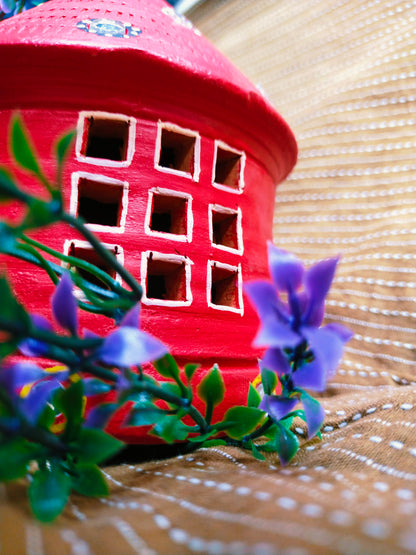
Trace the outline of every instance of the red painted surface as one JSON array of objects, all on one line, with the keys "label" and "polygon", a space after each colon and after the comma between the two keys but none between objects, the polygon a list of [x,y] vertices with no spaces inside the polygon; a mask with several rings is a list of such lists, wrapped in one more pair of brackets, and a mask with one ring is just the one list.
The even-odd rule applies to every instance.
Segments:
[{"label": "red painted surface", "polygon": [[[101,227],[96,233],[104,243],[117,246],[129,271],[148,288],[141,253],[153,252],[150,271],[166,272],[166,262],[155,262],[158,258],[173,257],[186,262],[190,278],[187,294],[184,284],[173,294],[176,306],[157,306],[144,300],[142,308],[142,327],[164,341],[181,362],[201,362],[203,371],[216,361],[223,371],[227,386],[227,397],[216,416],[233,404],[245,402],[248,382],[256,376],[258,352],[250,346],[259,322],[247,299],[230,290],[221,296],[222,283],[217,287],[214,308],[207,297],[207,283],[211,274],[218,280],[231,275],[228,267],[239,268],[242,283],[267,276],[266,241],[271,238],[275,186],[290,172],[296,160],[296,143],[288,126],[253,85],[185,21],[178,18],[163,0],[128,0],[117,4],[109,0],[52,0],[0,24],[0,74],[6,77],[0,89],[0,163],[9,165],[6,131],[11,113],[19,108],[33,138],[47,175],[53,178],[54,165],[51,153],[55,139],[69,129],[79,126],[77,149],[71,154],[65,168],[64,187],[66,201],[71,205],[71,186],[81,178],[80,189],[93,196],[103,182],[107,196],[121,200],[123,187],[129,187],[123,201],[125,225]],[[111,133],[118,135],[124,117],[136,131],[122,154],[126,161],[117,162],[85,155],[86,139],[79,124],[81,111],[99,120],[118,121]],[[52,289],[45,274],[14,260],[7,260],[8,270],[18,295],[32,310],[49,316],[49,299]],[[227,147],[238,153],[245,187],[238,191],[234,183],[220,187],[213,185],[215,153],[227,157]],[[195,140],[193,160],[178,171],[168,168],[171,143],[189,142],[189,132]],[[69,242],[80,240],[75,232],[63,226],[57,226],[36,236],[61,252]],[[91,20],[104,18],[124,30],[125,38],[102,36],[80,29],[77,24],[94,26]],[[102,334],[111,330],[111,321],[82,314],[82,324]],[[166,211],[167,204],[176,223],[169,233],[156,231],[167,222],[149,219],[149,213]],[[159,163],[158,126],[165,129],[163,137],[168,158]],[[125,434],[116,421],[111,430],[129,441],[143,441],[141,434]],[[30,177],[15,170],[24,187],[36,188]],[[234,213],[228,232],[224,232],[226,216]],[[215,223],[214,239],[209,237],[210,219]],[[237,243],[236,228],[241,222],[241,237]],[[13,217],[15,208],[8,206],[7,217]],[[148,191],[154,191],[153,205]],[[133,37],[130,24],[138,34]],[[75,194],[72,203],[76,211]]]}]

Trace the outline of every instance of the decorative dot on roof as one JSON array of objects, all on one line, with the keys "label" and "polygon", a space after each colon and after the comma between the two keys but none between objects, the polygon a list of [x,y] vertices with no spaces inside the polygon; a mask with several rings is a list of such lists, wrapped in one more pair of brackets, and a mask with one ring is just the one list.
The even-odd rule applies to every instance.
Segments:
[{"label": "decorative dot on roof", "polygon": [[77,28],[82,30],[102,36],[110,36],[118,38],[124,38],[135,37],[141,34],[142,31],[128,23],[102,18],[93,18],[91,19],[87,19],[80,21],[76,24]]}]

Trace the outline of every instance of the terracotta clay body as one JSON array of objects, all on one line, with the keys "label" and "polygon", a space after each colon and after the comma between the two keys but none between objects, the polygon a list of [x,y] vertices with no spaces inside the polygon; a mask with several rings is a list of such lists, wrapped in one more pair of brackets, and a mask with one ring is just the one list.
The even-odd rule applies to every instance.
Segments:
[{"label": "terracotta clay body", "polygon": [[[202,365],[200,375],[215,362],[219,364],[226,382],[227,396],[217,415],[233,404],[245,403],[248,383],[258,374],[257,359],[260,353],[250,346],[259,320],[242,292],[245,281],[267,277],[266,241],[271,239],[275,186],[286,177],[296,160],[296,144],[290,129],[258,90],[163,0],[75,0],[52,0],[0,24],[0,125],[0,165],[10,165],[7,149],[7,130],[11,114],[18,108],[30,132],[48,177],[53,179],[55,167],[51,153],[55,139],[73,127],[77,130],[76,145],[65,166],[64,191],[69,210],[84,217],[97,235],[143,285],[141,327],[165,342],[181,364],[195,361]],[[53,289],[45,273],[14,260],[7,260],[8,272],[17,293],[30,310],[50,317],[49,298]],[[61,225],[35,235],[57,250],[93,260],[91,252],[74,231]],[[82,325],[104,335],[111,329],[112,322],[83,313]],[[121,414],[111,423],[111,431],[129,441],[143,441],[141,434],[120,428]],[[16,170],[21,183],[32,190],[38,188],[31,177]],[[14,206],[7,207],[7,217],[15,217]]]}]

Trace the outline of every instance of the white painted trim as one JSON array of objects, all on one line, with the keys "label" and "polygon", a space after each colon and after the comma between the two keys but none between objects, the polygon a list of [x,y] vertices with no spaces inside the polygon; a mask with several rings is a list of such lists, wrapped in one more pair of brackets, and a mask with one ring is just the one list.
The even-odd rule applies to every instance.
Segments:
[{"label": "white painted trim", "polygon": [[101,232],[124,233],[128,207],[128,200],[129,182],[117,180],[100,174],[96,174],[85,172],[74,172],[71,176],[71,190],[69,211],[73,216],[77,216],[78,208],[78,185],[81,178],[85,178],[98,183],[105,183],[123,188],[121,204],[120,223],[118,226],[109,226],[97,224],[86,223],[86,226],[92,231]]},{"label": "white painted trim", "polygon": [[[124,167],[128,167],[131,163],[135,150],[136,124],[136,119],[132,117],[121,114],[98,111],[80,111],[76,131],[76,157],[78,161],[104,167],[114,167],[119,168]],[[120,161],[109,160],[101,158],[87,157],[81,153],[83,140],[85,120],[90,117],[103,118],[129,122],[128,140],[126,154],[126,160]]]},{"label": "white painted trim", "polygon": [[[159,119],[157,127],[157,132],[154,159],[154,166],[158,171],[192,179],[193,181],[198,182],[200,173],[200,136],[198,132],[185,128],[183,128],[171,122],[163,122]],[[194,169],[193,173],[183,171],[169,168],[159,165],[161,148],[162,134],[163,129],[187,136],[193,137],[195,138],[194,153]]]},{"label": "white painted trim", "polygon": [[[242,317],[244,313],[243,292],[243,284],[241,268],[241,264],[234,266],[216,261],[208,260],[207,269],[207,302],[209,307],[218,310],[239,313]],[[234,307],[222,305],[218,305],[211,302],[212,273],[212,269],[214,266],[220,268],[228,270],[231,272],[237,273],[237,291],[238,307]]]},{"label": "white painted trim", "polygon": [[[148,192],[148,200],[145,218],[145,233],[148,235],[155,236],[170,240],[190,243],[192,239],[193,228],[192,195],[185,193],[159,187],[153,187]],[[187,210],[186,214],[187,222],[187,234],[177,234],[155,231],[150,228],[152,212],[152,201],[154,193],[179,198],[187,199]]]},{"label": "white painted trim", "polygon": [[[171,254],[166,254],[153,251],[143,251],[141,257],[141,283],[143,294],[141,302],[146,305],[173,307],[177,307],[190,306],[193,300],[191,288],[191,266],[193,263],[190,259],[184,256]],[[185,292],[186,300],[182,301],[178,301],[148,298],[146,295],[148,260],[151,254],[153,260],[159,260],[176,263],[184,263],[185,273]]]},{"label": "white painted trim", "polygon": [[[210,204],[208,208],[209,212],[209,236],[211,244],[213,247],[230,253],[242,255],[244,251],[243,239],[242,220],[242,215],[241,210],[239,207],[236,209],[227,208],[220,205],[214,204]],[[215,212],[220,213],[237,215],[236,225],[237,245],[238,245],[237,249],[223,245],[220,245],[214,242],[213,221],[212,213]]]},{"label": "white painted trim", "polygon": [[[242,194],[245,186],[245,182],[244,178],[246,157],[245,152],[234,149],[224,142],[220,140],[215,140],[215,146],[213,162],[212,175],[212,185],[216,188],[230,193],[237,194]],[[231,152],[240,156],[240,169],[238,181],[238,188],[231,187],[223,184],[216,183],[215,180],[216,166],[218,147],[224,150]]]}]

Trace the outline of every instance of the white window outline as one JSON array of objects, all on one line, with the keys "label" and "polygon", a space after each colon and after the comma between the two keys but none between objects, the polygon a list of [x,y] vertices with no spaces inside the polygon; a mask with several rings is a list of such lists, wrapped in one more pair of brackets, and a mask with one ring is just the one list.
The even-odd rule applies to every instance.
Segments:
[{"label": "white window outline", "polygon": [[[193,263],[189,258],[181,255],[168,254],[152,251],[143,251],[141,257],[141,284],[143,293],[141,300],[143,304],[152,306],[179,307],[190,306],[193,300],[191,288],[191,266]],[[185,274],[185,300],[168,300],[148,298],[146,294],[148,262],[151,255],[152,260],[158,260],[175,263],[176,264],[184,264]]]},{"label": "white window outline", "polygon": [[[244,251],[243,239],[242,220],[242,213],[240,208],[234,209],[229,208],[216,204],[210,204],[208,208],[209,212],[209,236],[211,244],[213,247],[230,253],[242,255]],[[213,212],[234,215],[236,215],[236,228],[237,244],[237,248],[229,247],[224,245],[218,244],[214,242],[213,216]]]},{"label": "white window outline", "polygon": [[[196,182],[199,182],[200,168],[200,136],[198,132],[190,129],[181,127],[171,122],[163,122],[159,119],[157,126],[157,132],[155,148],[154,167],[159,171],[188,178]],[[170,131],[186,136],[195,138],[194,151],[194,156],[193,173],[166,167],[159,164],[162,142],[162,133],[164,129]]]},{"label": "white window outline", "polygon": [[[246,157],[245,152],[235,149],[231,147],[223,141],[219,140],[215,140],[215,146],[213,162],[212,175],[212,184],[215,188],[232,193],[237,194],[242,194],[245,186],[244,175]],[[217,159],[218,148],[228,151],[237,155],[240,157],[240,169],[238,179],[238,188],[215,182],[216,167]]]},{"label": "white window outline", "polygon": [[[114,167],[119,168],[124,167],[128,167],[131,163],[135,150],[136,124],[136,119],[130,116],[127,116],[123,114],[100,111],[80,111],[76,131],[76,157],[78,161],[95,165],[106,167]],[[124,121],[129,124],[126,154],[126,159],[121,161],[112,160],[103,158],[90,157],[82,154],[85,121],[92,117],[113,120]]]},{"label": "white window outline", "polygon": [[[145,232],[147,235],[156,236],[170,240],[190,243],[192,239],[193,228],[192,195],[185,193],[159,187],[153,187],[148,192],[148,201],[145,218]],[[185,199],[187,200],[186,219],[187,217],[187,234],[177,234],[152,230],[150,226],[151,224],[153,198],[154,194],[168,196]]]},{"label": "white window outline", "polygon": [[[210,260],[208,260],[207,271],[207,302],[209,307],[217,310],[226,311],[237,313],[243,316],[244,312],[243,293],[243,284],[241,268],[241,263],[235,266]],[[212,268],[214,267],[224,269],[237,274],[237,296],[238,306],[234,307],[225,305],[219,305],[211,302],[212,276]]]},{"label": "white window outline", "polygon": [[69,212],[76,217],[78,210],[78,187],[80,180],[84,178],[99,183],[103,183],[122,188],[121,209],[119,225],[113,226],[91,223],[86,223],[86,227],[93,231],[101,232],[124,233],[128,207],[128,199],[129,183],[126,181],[117,180],[103,175],[85,172],[74,172],[71,176],[71,191]]},{"label": "white window outline", "polygon": [[[75,239],[67,239],[64,241],[63,254],[70,257],[70,250],[72,243],[75,248],[80,248],[93,251],[94,249],[88,241],[84,241]],[[124,252],[123,247],[117,244],[102,243],[102,246],[114,254],[114,250],[117,249],[115,256],[120,265],[124,266]],[[77,299],[85,302],[89,302],[88,301],[83,292],[83,291],[76,287],[74,290],[74,294]],[[62,260],[61,266],[69,270],[70,264]],[[115,277],[115,281],[122,285],[122,280],[120,276],[116,273]]]}]

